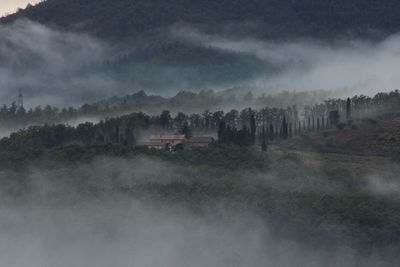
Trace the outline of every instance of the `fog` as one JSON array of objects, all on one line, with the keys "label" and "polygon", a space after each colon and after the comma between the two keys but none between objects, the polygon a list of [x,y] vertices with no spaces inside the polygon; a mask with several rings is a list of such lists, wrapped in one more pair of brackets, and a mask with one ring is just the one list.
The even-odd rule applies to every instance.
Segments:
[{"label": "fog", "polygon": [[[98,157],[92,161],[77,163],[66,163],[47,161],[24,165],[19,170],[3,169],[0,173],[1,186],[0,193],[0,266],[14,267],[73,266],[140,266],[172,266],[274,266],[278,267],[295,266],[375,266],[382,261],[380,254],[365,255],[353,248],[346,246],[344,241],[350,237],[340,236],[341,246],[316,247],[297,241],[286,235],[282,236],[270,230],[268,217],[263,218],[253,210],[238,206],[228,198],[217,198],[196,203],[172,191],[172,198],[168,198],[168,191],[161,193],[153,189],[162,186],[172,188],[178,184],[218,184],[233,179],[231,183],[245,183],[247,187],[271,186],[284,191],[317,190],[310,180],[310,173],[303,176],[307,178],[297,183],[306,185],[289,188],[283,184],[278,186],[273,172],[243,173],[232,171],[221,177],[222,181],[217,179],[222,170],[210,168],[207,172],[198,173],[190,166],[183,166],[150,157],[120,158]],[[297,168],[295,172],[303,172]]]},{"label": "fog", "polygon": [[[124,66],[124,71],[117,69],[120,59],[135,52],[136,44],[111,44],[82,33],[69,33],[25,20],[21,20],[12,24],[0,26],[0,101],[7,104],[16,99],[19,87],[23,90],[26,106],[51,104],[61,107],[86,103],[113,96],[120,96],[143,90],[163,95],[174,94],[182,90],[199,91],[203,89],[221,90],[235,87],[252,89],[255,93],[273,94],[285,90],[336,90],[338,96],[358,94],[371,94],[381,91],[396,89],[399,82],[397,71],[400,63],[399,52],[400,36],[395,34],[379,42],[356,40],[345,40],[329,43],[313,40],[298,40],[281,42],[256,40],[248,37],[236,39],[223,35],[208,35],[189,27],[175,27],[170,30],[168,40],[175,40],[212,51],[222,51],[232,58],[240,56],[250,56],[247,60],[257,72],[252,75],[246,74],[242,79],[219,81],[215,85],[206,70],[198,70],[208,65],[193,66],[179,59],[177,65],[172,65],[167,62],[158,66],[157,57],[154,62],[135,63],[136,56],[132,56],[133,62]],[[263,74],[262,66],[254,67],[261,62],[266,66],[270,66]],[[105,67],[112,61],[112,68]],[[249,60],[253,57],[260,61]],[[191,81],[192,77],[196,77],[196,81]]]},{"label": "fog", "polygon": [[267,62],[279,67],[280,71],[277,75],[268,75],[262,76],[249,83],[259,88],[259,92],[269,93],[284,90],[295,90],[299,91],[314,90],[333,90],[342,96],[351,96],[357,94],[374,94],[379,91],[393,90],[397,88],[400,81],[397,70],[400,66],[400,35],[396,34],[388,37],[382,41],[376,42],[361,40],[339,40],[329,43],[316,40],[265,41],[249,38],[234,39],[226,36],[207,35],[193,28],[182,27],[171,29],[172,34],[182,39],[206,46],[238,53],[252,55]]},{"label": "fog", "polygon": [[[391,266],[398,261],[400,246],[389,236],[398,230],[396,219],[386,215],[396,207],[400,191],[398,179],[399,167],[391,162],[372,171],[375,166],[356,167],[341,160],[322,159],[319,155],[301,155],[283,152],[236,156],[243,151],[215,148],[212,159],[201,159],[201,152],[164,153],[131,151],[149,156],[104,157],[95,154],[98,147],[81,147],[69,146],[46,151],[2,151],[0,164],[0,267],[135,266],[141,267],[228,266],[320,267],[325,266]],[[393,35],[380,42],[357,40],[340,40],[330,43],[304,39],[282,42],[259,40],[248,37],[239,40],[225,35],[208,35],[189,27],[174,27],[168,32],[169,38],[206,49],[226,52],[233,57],[245,55],[271,65],[275,71],[266,70],[248,79],[223,82],[210,87],[221,91],[225,87],[251,88],[256,93],[271,94],[286,90],[304,91],[313,90],[332,90],[339,96],[358,94],[370,94],[395,88],[400,81],[397,71],[400,66],[400,35]],[[69,33],[22,19],[10,25],[0,25],[0,102],[9,103],[15,99],[19,88],[23,90],[26,106],[50,104],[60,106],[78,105],[117,95],[129,94],[142,89],[143,82],[122,79],[125,75],[112,75],[107,66],[123,61],[124,53],[134,53],[136,44],[114,44],[80,33]],[[161,94],[175,93],[183,89],[202,90],[184,79],[192,76],[178,75],[181,70],[196,71],[196,67],[184,64],[176,68],[170,68],[154,73],[154,79],[167,85],[152,90]],[[103,118],[81,117],[64,123],[74,126],[87,121],[95,123]],[[124,148],[103,146],[106,153],[124,153]],[[381,210],[386,212],[382,221],[370,214]],[[0,137],[17,129],[0,132]],[[392,220],[394,225],[381,225],[387,222]],[[38,156],[43,160],[27,160]],[[63,157],[80,160],[66,161]],[[155,66],[143,64],[145,69]]]},{"label": "fog", "polygon": [[388,166],[380,171],[376,171],[366,176],[366,187],[368,191],[374,194],[379,195],[392,200],[400,200],[400,183],[398,175],[400,168],[397,164],[393,164]]},{"label": "fog", "polygon": [[110,52],[105,44],[91,37],[81,34],[67,33],[55,30],[27,20],[22,20],[10,25],[0,25],[0,101],[8,104],[15,100],[18,94],[18,89],[22,89],[27,106],[52,104],[64,106],[77,104],[77,99],[83,101],[95,99],[105,95],[101,92],[116,87],[114,82],[107,77],[94,71],[108,56]]}]

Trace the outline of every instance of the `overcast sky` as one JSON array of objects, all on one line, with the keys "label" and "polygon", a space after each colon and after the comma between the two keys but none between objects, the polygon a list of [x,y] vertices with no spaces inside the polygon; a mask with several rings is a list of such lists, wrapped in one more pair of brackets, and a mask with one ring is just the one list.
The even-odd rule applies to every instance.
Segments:
[{"label": "overcast sky", "polygon": [[0,16],[3,16],[8,13],[12,13],[16,11],[18,8],[22,8],[26,7],[26,5],[30,3],[33,4],[38,2],[41,0],[0,0]]}]

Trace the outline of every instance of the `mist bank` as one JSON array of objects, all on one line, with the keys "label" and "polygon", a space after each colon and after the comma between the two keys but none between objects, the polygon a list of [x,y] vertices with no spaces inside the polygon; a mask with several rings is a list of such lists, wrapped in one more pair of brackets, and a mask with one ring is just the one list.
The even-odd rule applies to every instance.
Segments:
[{"label": "mist bank", "polygon": [[399,66],[398,50],[399,36],[395,34],[379,42],[365,41],[357,39],[327,42],[315,40],[267,41],[244,36],[239,39],[229,34],[209,35],[195,29],[182,26],[171,27],[158,37],[148,38],[136,42],[118,43],[110,43],[82,33],[67,32],[26,20],[20,20],[10,24],[1,24],[0,29],[0,72],[1,102],[8,103],[16,99],[18,89],[22,89],[27,106],[43,105],[74,106],[103,99],[108,97],[125,95],[142,90],[151,93],[169,96],[183,90],[197,92],[204,90],[222,91],[233,88],[238,92],[251,91],[255,94],[275,94],[286,90],[293,91],[332,90],[333,96],[345,96],[357,94],[373,94],[378,91],[396,89],[398,82],[396,70]]},{"label": "mist bank", "polygon": [[[371,190],[363,193],[348,190],[359,177],[352,177],[350,172],[331,173],[326,166],[308,166],[294,157],[272,156],[268,162],[263,162],[267,168],[261,169],[251,163],[235,164],[236,168],[229,168],[230,162],[207,164],[216,161],[215,156],[198,164],[178,161],[153,155],[140,155],[132,157],[95,157],[89,160],[77,162],[61,161],[54,157],[22,163],[17,169],[3,167],[0,173],[0,217],[2,221],[0,228],[0,265],[20,267],[29,266],[107,266],[111,264],[118,267],[127,265],[144,266],[262,266],[269,265],[282,267],[287,266],[391,266],[397,262],[399,246],[397,241],[385,236],[396,229],[398,223],[394,216],[399,212],[398,203],[388,200],[382,203],[382,198]],[[392,219],[391,226],[375,226],[375,219],[377,225]],[[252,155],[248,153],[233,154],[228,160],[232,160],[239,155]],[[368,184],[357,183],[359,187],[370,188]],[[259,161],[254,154],[249,162]]]},{"label": "mist bank", "polygon": [[380,89],[397,88],[399,82],[396,70],[399,66],[399,48],[400,38],[399,34],[394,34],[378,42],[366,41],[361,39],[339,40],[329,42],[301,38],[291,41],[267,41],[251,38],[231,38],[226,35],[209,35],[192,28],[181,27],[171,29],[171,32],[180,38],[207,46],[253,56],[266,61],[280,69],[280,73],[273,75],[261,75],[249,83],[259,88],[259,91],[294,90],[315,90],[319,89],[336,90],[343,95],[366,94],[374,93]]}]

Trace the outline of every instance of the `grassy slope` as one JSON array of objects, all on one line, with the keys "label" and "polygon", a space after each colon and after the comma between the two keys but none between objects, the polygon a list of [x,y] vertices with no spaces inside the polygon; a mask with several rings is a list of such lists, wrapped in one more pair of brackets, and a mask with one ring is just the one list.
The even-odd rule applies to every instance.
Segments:
[{"label": "grassy slope", "polygon": [[400,118],[394,118],[376,121],[366,120],[356,124],[355,127],[347,127],[342,130],[332,129],[299,136],[284,142],[280,142],[277,144],[280,148],[284,148],[292,150],[320,152],[365,156],[375,156],[390,157],[398,151],[400,151]]}]

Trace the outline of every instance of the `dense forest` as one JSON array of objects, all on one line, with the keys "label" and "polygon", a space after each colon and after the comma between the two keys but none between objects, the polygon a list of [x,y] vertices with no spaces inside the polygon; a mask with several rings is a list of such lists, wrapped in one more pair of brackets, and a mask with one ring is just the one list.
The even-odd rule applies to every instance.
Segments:
[{"label": "dense forest", "polygon": [[264,61],[252,55],[237,53],[226,50],[192,44],[184,41],[171,41],[166,38],[166,40],[156,42],[152,41],[148,44],[135,43],[136,49],[123,53],[119,56],[105,62],[98,67],[97,71],[114,78],[112,79],[123,82],[126,87],[142,88],[147,91],[152,90],[173,89],[185,87],[192,88],[214,88],[217,86],[223,86],[253,79],[259,75],[265,73],[272,75],[279,71],[279,67]]},{"label": "dense forest", "polygon": [[21,10],[17,14],[1,19],[4,23],[23,17],[49,25],[56,25],[66,28],[91,32],[103,37],[117,39],[142,38],[144,34],[156,31],[178,23],[193,25],[212,31],[228,31],[232,34],[239,35],[251,33],[264,38],[317,37],[333,37],[350,35],[363,36],[370,35],[374,32],[393,33],[399,30],[398,14],[399,6],[398,1],[392,0],[377,1],[373,0],[356,0],[352,1],[338,0],[323,0],[319,1],[307,0],[298,1],[258,0],[218,1],[208,0],[204,1],[178,0],[163,1],[159,0],[144,1],[116,0],[111,6],[107,0],[98,1],[86,0],[47,0],[35,6],[30,6],[25,10]]},{"label": "dense forest", "polygon": [[[152,95],[148,95],[142,91],[125,97],[116,97],[90,104],[84,104],[79,108],[69,107],[59,108],[50,106],[29,108],[28,110],[14,102],[10,106],[4,105],[0,110],[0,120],[3,128],[17,126],[21,128],[31,125],[52,124],[67,122],[81,118],[96,118],[100,119],[117,117],[135,112],[142,112],[147,113],[146,117],[149,125],[178,129],[187,124],[194,129],[216,129],[221,120],[234,127],[249,126],[250,114],[254,114],[258,128],[271,125],[278,126],[284,118],[295,127],[305,128],[309,129],[327,125],[332,111],[338,111],[338,116],[344,120],[348,117],[347,110],[352,109],[352,119],[370,118],[389,113],[398,113],[400,105],[400,94],[397,90],[387,93],[379,93],[372,97],[360,95],[347,99],[332,98],[324,101],[320,100],[323,96],[324,92],[305,93],[285,92],[272,96],[261,96],[257,97],[250,93],[238,95],[234,92],[216,93],[212,91],[204,91],[199,93],[181,92],[172,97],[164,97]],[[160,118],[168,111],[168,120],[159,124]],[[250,105],[254,109],[247,109]],[[279,107],[274,103],[280,103]]]},{"label": "dense forest", "polygon": [[[356,127],[357,122],[368,119],[372,120],[380,117],[395,116],[399,115],[400,101],[400,94],[397,90],[387,93],[379,93],[372,97],[360,96],[344,99],[331,99],[319,104],[311,106],[305,105],[301,111],[295,104],[286,108],[266,107],[258,110],[250,108],[239,110],[232,109],[228,111],[218,110],[214,111],[206,110],[201,113],[186,114],[178,111],[174,116],[169,110],[164,110],[158,115],[149,115],[142,112],[131,113],[127,115],[106,118],[98,123],[86,122],[75,127],[54,123],[58,120],[66,119],[70,116],[105,116],[110,115],[110,110],[91,110],[89,105],[85,105],[79,110],[71,109],[64,109],[60,112],[56,109],[49,107],[44,109],[38,108],[26,112],[23,106],[17,107],[15,103],[9,108],[5,106],[0,111],[1,117],[6,124],[8,120],[34,121],[35,117],[29,117],[35,115],[46,122],[44,126],[33,126],[23,129],[0,141],[0,148],[8,150],[24,150],[32,148],[47,149],[72,144],[95,145],[104,145],[113,144],[135,146],[138,139],[143,138],[143,134],[153,131],[178,132],[189,136],[194,132],[206,133],[218,137],[219,142],[244,146],[260,144],[265,151],[267,144],[277,139],[286,139],[313,132],[318,132],[334,128],[341,129]],[[138,96],[146,98],[141,92]]]}]

